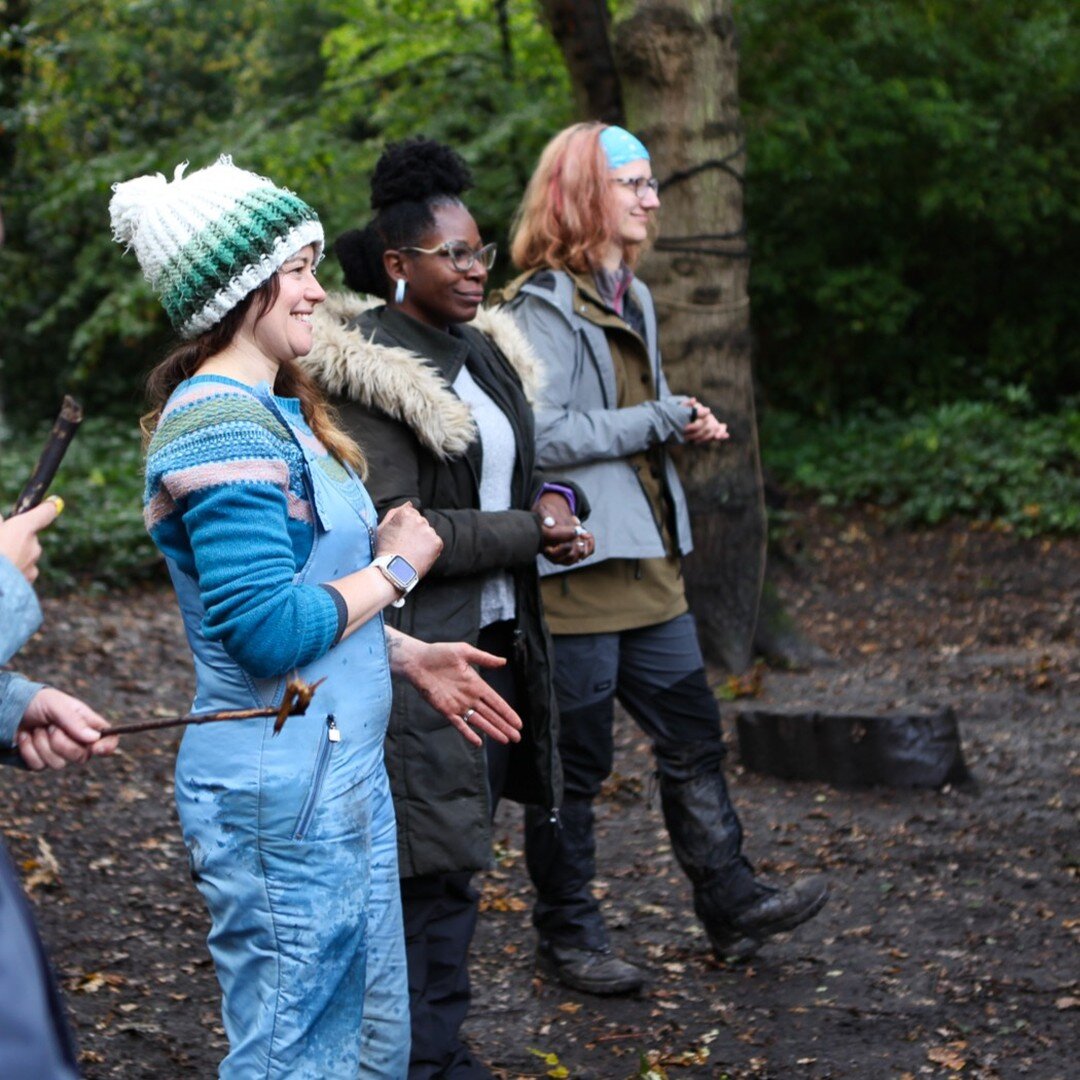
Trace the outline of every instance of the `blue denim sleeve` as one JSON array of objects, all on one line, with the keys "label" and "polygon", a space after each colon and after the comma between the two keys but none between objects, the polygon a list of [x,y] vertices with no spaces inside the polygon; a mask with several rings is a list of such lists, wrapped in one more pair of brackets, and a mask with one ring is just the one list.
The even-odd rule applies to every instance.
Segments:
[{"label": "blue denim sleeve", "polygon": [[22,574],[7,558],[0,556],[0,663],[7,663],[38,628],[42,620],[40,607],[33,589]]},{"label": "blue denim sleeve", "polygon": [[[0,751],[14,749],[16,731],[28,705],[37,692],[43,688],[42,684],[32,682],[17,674],[0,672]],[[0,763],[12,763],[13,759],[10,755],[0,753]]]}]

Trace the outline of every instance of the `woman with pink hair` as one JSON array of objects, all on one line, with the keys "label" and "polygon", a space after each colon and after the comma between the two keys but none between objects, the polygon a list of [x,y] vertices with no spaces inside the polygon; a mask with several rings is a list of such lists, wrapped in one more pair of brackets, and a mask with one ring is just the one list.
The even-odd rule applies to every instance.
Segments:
[{"label": "woman with pink hair", "polygon": [[724,749],[717,703],[710,689],[681,571],[681,558],[691,550],[690,522],[683,490],[666,448],[671,443],[698,445],[728,439],[728,429],[696,398],[670,393],[661,364],[652,298],[633,270],[648,240],[660,199],[647,148],[621,127],[585,122],[562,131],[544,149],[517,216],[510,254],[523,274],[504,291],[502,299],[549,370],[536,404],[538,463],[575,481],[590,501],[595,557],[572,567],[541,561],[543,604],[554,640],[565,790],[561,829],[554,829],[541,814],[527,813],[527,859],[538,897],[534,913],[541,967],[575,989],[600,994],[626,993],[641,987],[644,971],[614,954],[591,885],[595,870],[592,802],[612,769],[614,701],[618,699],[654,744],[663,812],[675,854],[693,884],[695,907],[717,955],[726,959],[751,956],[768,936],[797,926],[819,911],[829,895],[823,878],[809,876],[782,890],[760,882],[742,852],[742,831],[721,771]]}]

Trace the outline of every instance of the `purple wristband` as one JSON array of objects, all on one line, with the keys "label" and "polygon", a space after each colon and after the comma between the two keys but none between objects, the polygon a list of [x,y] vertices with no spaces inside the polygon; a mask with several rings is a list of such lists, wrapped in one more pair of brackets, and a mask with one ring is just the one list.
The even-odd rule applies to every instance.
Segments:
[{"label": "purple wristband", "polygon": [[562,495],[567,500],[570,510],[570,512],[576,516],[576,497],[573,490],[563,485],[548,482],[543,484],[540,490],[540,495],[550,492]]}]

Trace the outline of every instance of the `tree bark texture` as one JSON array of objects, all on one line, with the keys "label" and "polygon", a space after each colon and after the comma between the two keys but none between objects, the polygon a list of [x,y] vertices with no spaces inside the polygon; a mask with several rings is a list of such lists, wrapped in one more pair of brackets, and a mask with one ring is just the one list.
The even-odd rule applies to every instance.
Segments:
[{"label": "tree bark texture", "polygon": [[729,442],[675,451],[691,507],[695,549],[686,566],[688,594],[708,658],[738,673],[750,664],[765,563],[766,525],[752,382],[748,284],[749,257],[743,212],[744,144],[737,87],[738,51],[730,0],[642,0],[615,31],[614,52],[628,125],[650,148],[653,171],[661,183],[660,236],[640,268],[655,297],[667,375],[673,389],[700,397],[731,429]]},{"label": "tree bark texture", "polygon": [[615,69],[610,34],[610,19],[605,0],[541,0],[541,7],[552,33],[564,57],[577,100],[577,110],[582,119],[596,120],[623,125],[623,106],[618,75]]}]

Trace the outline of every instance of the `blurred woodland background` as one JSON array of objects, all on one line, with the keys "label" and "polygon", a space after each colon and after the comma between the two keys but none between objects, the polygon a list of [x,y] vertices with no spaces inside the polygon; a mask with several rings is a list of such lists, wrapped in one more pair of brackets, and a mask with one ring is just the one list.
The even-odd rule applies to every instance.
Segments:
[{"label": "blurred woodland background", "polygon": [[[60,479],[65,498],[83,505],[52,530],[52,584],[129,582],[155,570],[138,515],[141,482],[137,426],[143,375],[170,340],[163,314],[135,266],[109,238],[107,205],[113,181],[189,161],[194,169],[222,152],[296,190],[320,211],[329,237],[366,219],[369,171],[387,141],[419,133],[448,141],[471,162],[478,185],[468,201],[484,236],[504,244],[512,213],[541,147],[557,129],[599,107],[589,82],[612,58],[601,49],[575,53],[590,14],[611,31],[630,125],[667,151],[674,135],[647,113],[650,95],[717,93],[701,76],[665,85],[628,61],[621,29],[637,20],[697,34],[705,21],[727,50],[723,124],[705,135],[726,140],[745,220],[727,234],[722,258],[749,271],[749,335],[764,465],[780,485],[813,491],[828,502],[875,502],[905,522],[924,525],[958,515],[1023,534],[1080,532],[1080,243],[1080,62],[1074,5],[1062,0],[611,0],[606,10],[597,0],[283,0],[274,4],[215,0],[2,0],[0,8],[0,193],[8,239],[0,254],[1,493],[9,502],[39,450],[38,432],[67,390],[82,400],[90,416]],[[663,278],[665,256],[659,247],[641,268],[645,279]],[[338,284],[337,266],[328,259],[322,280]],[[502,254],[492,284],[513,272]],[[716,386],[704,396],[725,416]]]}]

